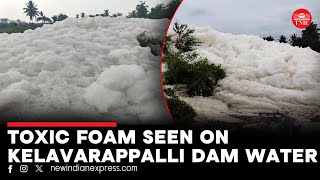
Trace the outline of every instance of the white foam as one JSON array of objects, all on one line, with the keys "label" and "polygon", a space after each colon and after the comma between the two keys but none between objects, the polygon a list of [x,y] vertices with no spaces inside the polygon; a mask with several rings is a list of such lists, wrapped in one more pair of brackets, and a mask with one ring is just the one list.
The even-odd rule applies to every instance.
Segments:
[{"label": "white foam", "polygon": [[[101,117],[105,120],[114,120],[126,123],[144,122],[149,123],[170,122],[162,96],[159,75],[159,57],[154,56],[148,47],[140,47],[136,37],[145,31],[156,37],[164,35],[168,23],[167,19],[160,20],[140,19],[128,19],[124,17],[110,18],[97,17],[93,18],[75,19],[69,18],[64,21],[33,30],[29,30],[21,34],[0,34],[0,106],[1,114],[19,116],[22,120],[26,114],[34,118],[47,113],[67,113],[92,115],[92,117]],[[116,117],[113,119],[108,117]]]},{"label": "white foam", "polygon": [[[281,44],[277,42],[268,42],[257,36],[239,35],[224,34],[216,31],[210,27],[203,27],[191,26],[191,28],[196,29],[195,36],[204,43],[197,48],[197,52],[203,57],[208,58],[210,62],[214,63],[217,65],[221,64],[222,68],[226,70],[227,77],[219,82],[219,86],[216,90],[214,97],[204,99],[196,97],[191,100],[185,99],[190,103],[198,110],[199,116],[213,117],[215,113],[219,118],[221,113],[228,115],[240,113],[281,113],[288,114],[295,117],[311,118],[320,114],[320,54],[308,48],[303,48],[293,47],[288,44]],[[210,107],[213,111],[204,110]],[[204,103],[199,107],[199,102]],[[227,108],[220,111],[221,107]],[[221,103],[213,103],[218,100]]]}]

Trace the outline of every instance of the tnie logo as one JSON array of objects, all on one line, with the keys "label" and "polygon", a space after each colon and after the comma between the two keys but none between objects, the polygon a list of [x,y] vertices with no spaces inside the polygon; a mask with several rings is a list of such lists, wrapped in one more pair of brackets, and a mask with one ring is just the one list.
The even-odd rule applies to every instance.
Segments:
[{"label": "tnie logo", "polygon": [[312,16],[310,12],[308,10],[304,9],[299,9],[295,11],[292,16],[292,21],[294,25],[298,28],[303,29],[307,28],[311,23],[312,21]]}]

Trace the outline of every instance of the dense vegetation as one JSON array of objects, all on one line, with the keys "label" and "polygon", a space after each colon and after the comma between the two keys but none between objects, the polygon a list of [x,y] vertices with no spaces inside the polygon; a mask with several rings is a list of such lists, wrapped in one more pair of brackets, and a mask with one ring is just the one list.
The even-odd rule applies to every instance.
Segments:
[{"label": "dense vegetation", "polygon": [[178,84],[186,84],[188,89],[188,96],[203,96],[205,97],[213,95],[214,90],[217,85],[219,80],[224,78],[226,75],[225,71],[219,66],[214,65],[216,64],[209,63],[208,59],[200,57],[197,53],[192,52],[192,53],[183,54],[177,53],[171,53],[164,56],[164,61],[167,65],[167,69],[164,73],[165,84],[171,85]]},{"label": "dense vegetation", "polygon": [[151,11],[148,10],[148,5],[146,5],[146,2],[144,2],[140,1],[140,5],[139,3],[136,7],[136,9],[129,13],[130,14],[126,17],[133,18],[142,18],[159,19],[166,18],[171,19],[173,16],[176,10],[181,2],[181,0],[171,0],[167,5],[161,4],[156,5],[155,7],[151,8]]},{"label": "dense vegetation", "polygon": [[[176,22],[173,29],[175,33],[173,36],[168,38],[166,48],[165,55],[163,61],[166,65],[167,69],[164,73],[164,78],[165,84],[171,85],[176,84],[186,84],[188,89],[188,96],[212,96],[215,88],[217,85],[219,80],[224,78],[226,75],[225,71],[219,66],[209,62],[208,59],[200,57],[196,52],[194,52],[196,46],[202,43],[193,36],[194,30],[188,28],[187,25],[182,25]],[[174,48],[170,47],[174,44]]]},{"label": "dense vegetation", "polygon": [[[278,40],[281,43],[288,43],[293,46],[296,46],[304,48],[309,47],[313,50],[317,52],[320,52],[320,30],[315,23],[311,23],[306,29],[301,32],[301,37],[299,37],[295,34],[291,35],[289,41],[286,39],[288,38],[283,35],[282,34]],[[271,36],[267,36],[269,37],[265,37],[262,39],[269,41],[274,41],[274,38]]]},{"label": "dense vegetation", "polygon": [[4,18],[5,19],[0,19],[0,33],[10,33],[8,34],[15,33],[21,33],[28,29],[35,29],[43,26],[43,23],[28,23],[17,20],[18,21],[12,21],[8,19]]},{"label": "dense vegetation", "polygon": [[176,124],[181,125],[191,125],[196,114],[195,110],[187,103],[181,100],[177,97],[169,97],[167,100],[168,106],[170,110],[171,114],[174,119]]},{"label": "dense vegetation", "polygon": [[[173,87],[180,85],[186,85],[187,91],[187,95],[192,96],[212,96],[216,87],[217,87],[219,80],[223,79],[226,75],[225,71],[221,67],[209,62],[207,58],[202,57],[193,50],[202,43],[193,35],[196,30],[190,29],[184,24],[175,23],[173,29],[175,33],[171,36],[167,37],[167,43],[166,41],[163,61],[166,66],[166,70],[163,75],[164,84],[169,85],[173,85]],[[192,123],[193,119],[196,115],[195,110],[188,104],[175,95],[175,91],[180,91],[177,89],[165,89],[168,101],[168,105],[171,111],[171,113],[175,121],[180,124],[188,124]]]},{"label": "dense vegetation", "polygon": [[[140,18],[159,19],[166,18],[171,19],[173,16],[176,10],[181,2],[181,0],[171,0],[167,5],[161,4],[159,4],[154,7],[152,7],[150,11],[148,10],[149,6],[147,5],[145,1],[140,1],[140,2],[137,6],[136,4],[136,9],[130,12],[129,13],[126,17],[129,18]],[[101,14],[87,15],[90,17],[100,17],[98,16],[105,17],[116,17],[123,16],[123,14],[121,13],[112,13],[107,9]],[[86,14],[83,12],[80,14],[76,14],[76,18],[85,18]]]}]

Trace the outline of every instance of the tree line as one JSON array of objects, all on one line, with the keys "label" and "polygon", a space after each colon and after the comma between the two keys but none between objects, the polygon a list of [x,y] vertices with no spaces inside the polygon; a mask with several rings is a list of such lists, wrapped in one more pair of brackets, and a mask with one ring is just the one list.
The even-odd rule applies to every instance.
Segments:
[{"label": "tree line", "polygon": [[[140,18],[159,19],[166,18],[171,19],[173,16],[176,10],[181,2],[181,0],[172,0],[167,4],[159,4],[154,7],[152,7],[150,11],[148,10],[148,6],[145,1],[140,1],[140,3],[136,6],[135,10],[132,11],[125,17],[130,18]],[[116,17],[123,16],[123,14],[121,13],[110,13],[108,9],[107,9],[101,14],[88,15],[88,17],[100,17],[98,16],[105,17]],[[87,17],[85,12],[83,12],[79,14],[76,14],[76,18],[83,18]]]},{"label": "tree line", "polygon": [[[289,43],[290,45],[304,48],[309,47],[313,50],[320,53],[320,30],[315,23],[312,22],[306,29],[302,30],[300,38],[297,34],[292,34],[289,39],[286,36],[282,35],[279,37],[278,41],[281,43]],[[270,36],[262,38],[267,41],[273,41],[275,40],[274,37]]]},{"label": "tree line", "polygon": [[[45,24],[52,24],[56,22],[65,20],[69,17],[68,15],[61,13],[57,15],[50,17],[46,16],[44,12],[39,10],[38,6],[31,0],[24,5],[26,6],[23,10],[26,15],[30,19],[31,23],[24,22],[20,20],[16,20],[16,21],[5,18],[0,19],[0,33],[21,33],[28,29],[33,29],[41,27]],[[135,10],[132,11],[125,17],[130,18],[140,18],[159,19],[166,18],[170,19],[174,16],[175,11],[181,2],[181,0],[171,0],[168,4],[164,5],[165,4],[159,4],[154,7],[153,6],[149,12],[148,7],[145,1],[140,1],[140,3],[136,6]],[[84,12],[75,15],[75,18],[81,18],[92,17],[90,18],[99,17],[118,17],[124,15],[121,13],[111,13],[107,8],[103,13],[93,14],[88,15]],[[38,23],[34,23],[35,20]]]},{"label": "tree line", "polygon": [[30,21],[34,22],[33,21],[35,18],[37,22],[42,22],[43,24],[48,23],[54,23],[58,21],[62,21],[68,18],[68,16],[64,14],[60,13],[62,14],[52,16],[51,19],[49,17],[45,16],[43,12],[41,11],[39,11],[38,6],[31,0],[25,4],[26,6],[27,7],[23,8],[24,12],[30,19]]}]

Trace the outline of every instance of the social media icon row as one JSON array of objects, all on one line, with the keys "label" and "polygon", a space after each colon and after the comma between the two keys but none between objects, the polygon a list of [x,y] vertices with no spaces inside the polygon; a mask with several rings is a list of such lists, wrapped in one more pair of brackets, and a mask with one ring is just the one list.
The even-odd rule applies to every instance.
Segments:
[{"label": "social media icon row", "polygon": [[[23,173],[27,173],[28,171],[28,166],[26,165],[20,165],[20,172]],[[36,169],[35,173],[36,172],[43,172],[42,167],[44,165],[35,165]],[[8,170],[10,175],[12,173],[13,165],[9,165]]]}]

